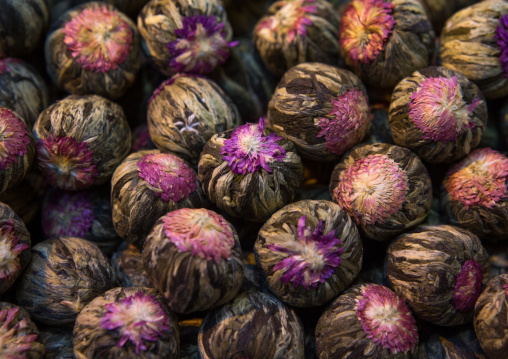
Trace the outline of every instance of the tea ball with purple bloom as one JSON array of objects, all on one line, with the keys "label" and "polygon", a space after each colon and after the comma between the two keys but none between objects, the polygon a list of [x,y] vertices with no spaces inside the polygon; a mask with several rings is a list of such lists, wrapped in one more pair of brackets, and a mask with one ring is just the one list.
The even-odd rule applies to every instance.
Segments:
[{"label": "tea ball with purple bloom", "polygon": [[141,287],[152,288],[153,286],[143,266],[142,255],[139,249],[135,245],[125,242],[113,254],[111,260],[114,271],[119,285],[123,287]]},{"label": "tea ball with purple bloom", "polygon": [[304,200],[286,206],[274,214],[261,228],[255,246],[256,258],[263,270],[271,290],[286,303],[300,307],[306,307],[322,305],[334,298],[341,292],[348,287],[358,274],[362,265],[363,246],[357,229],[350,217],[335,203],[323,200]]}]

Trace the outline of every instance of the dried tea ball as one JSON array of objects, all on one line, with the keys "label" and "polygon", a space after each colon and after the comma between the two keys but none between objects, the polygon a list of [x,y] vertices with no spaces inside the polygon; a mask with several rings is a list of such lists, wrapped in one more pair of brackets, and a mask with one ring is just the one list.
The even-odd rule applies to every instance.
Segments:
[{"label": "dried tea ball", "polygon": [[504,359],[508,350],[508,274],[502,274],[490,280],[487,285],[484,291],[479,297],[474,309],[474,325],[477,336],[481,346],[490,359]]},{"label": "dried tea ball", "polygon": [[41,359],[45,357],[45,348],[41,341],[37,327],[32,321],[26,310],[13,304],[5,302],[0,302],[0,357],[7,359],[15,358],[26,359]]},{"label": "dried tea ball", "polygon": [[112,265],[115,272],[115,275],[120,286],[125,287],[139,287],[152,288],[153,286],[143,266],[142,255],[138,248],[132,244],[124,242],[112,256]]},{"label": "dried tea ball", "polygon": [[167,307],[161,295],[153,289],[139,287],[125,288],[118,287],[110,290],[92,300],[78,315],[74,328],[74,352],[77,359],[92,358],[155,358],[174,359],[179,358],[179,331],[176,319]]},{"label": "dried tea ball", "polygon": [[454,70],[459,71],[478,85],[488,100],[505,97],[508,93],[508,2],[496,0],[483,1],[456,12],[445,24],[440,37],[440,58],[443,65]]},{"label": "dried tea ball", "polygon": [[217,207],[233,217],[241,218],[254,222],[264,222],[277,210],[292,202],[298,193],[303,177],[303,169],[301,161],[292,142],[282,137],[278,136],[270,130],[265,128],[264,121],[261,117],[258,124],[245,124],[232,131],[214,135],[204,148],[198,166],[198,174],[205,194]]},{"label": "dried tea ball", "polygon": [[181,73],[207,74],[225,62],[229,56],[230,47],[235,46],[236,42],[231,42],[232,32],[225,10],[219,0],[194,1],[184,0],[151,0],[143,8],[138,16],[138,28],[144,39],[150,57],[160,71],[167,75],[171,75],[176,72]]},{"label": "dried tea ball", "polygon": [[39,169],[51,185],[66,190],[79,190],[102,184],[108,181],[116,168],[129,153],[131,141],[131,131],[121,107],[115,103],[99,96],[93,95],[80,96],[71,95],[55,103],[41,113],[34,127],[34,136],[37,142],[37,164]]},{"label": "dried tea ball", "polygon": [[304,359],[304,334],[303,327],[298,317],[293,310],[288,308],[281,302],[270,295],[259,292],[247,292],[238,296],[231,302],[210,312],[205,318],[198,336],[199,351],[202,359],[213,359],[217,358],[226,359],[249,358],[280,359]]},{"label": "dried tea ball", "polygon": [[240,245],[236,231],[233,226],[221,216],[214,212],[203,208],[199,209],[183,208],[166,214],[158,220],[146,240],[142,253],[144,267],[155,288],[164,296],[165,300],[171,309],[178,313],[188,313],[207,310],[213,307],[221,305],[232,299],[240,289],[243,279],[243,265]]},{"label": "dried tea ball", "polygon": [[100,2],[91,2],[73,8],[62,16],[59,21],[59,27],[48,36],[45,46],[45,54],[48,73],[57,86],[73,94],[95,94],[113,99],[119,98],[134,83],[136,75],[140,67],[140,38],[135,24],[125,15],[111,5]]},{"label": "dried tea ball", "polygon": [[262,227],[254,247],[257,259],[263,270],[271,290],[287,304],[299,307],[306,307],[322,305],[335,297],[350,285],[359,272],[362,265],[363,246],[357,229],[349,216],[335,203],[328,201],[303,200],[286,206],[274,214]]},{"label": "dried tea ball", "polygon": [[214,134],[236,128],[242,122],[236,107],[227,95],[212,81],[208,79],[191,75],[183,75],[179,74],[163,82],[155,91],[149,101],[147,119],[151,139],[161,151],[169,151],[193,162],[197,162],[205,144]]},{"label": "dried tea ball", "polygon": [[390,283],[395,292],[406,300],[413,311],[421,318],[436,325],[447,326],[459,325],[471,321],[473,317],[473,309],[476,301],[490,277],[490,266],[487,252],[478,238],[473,234],[460,228],[446,225],[438,226],[422,226],[411,232],[400,236],[390,246],[387,253],[387,276]]},{"label": "dried tea ball", "polygon": [[444,67],[429,67],[415,72],[400,82],[393,91],[389,114],[389,120],[395,144],[409,148],[425,161],[433,163],[447,163],[455,161],[465,156],[478,145],[484,132],[487,120],[487,107],[486,102],[479,88],[462,74]]},{"label": "dried tea ball", "polygon": [[452,224],[465,228],[483,239],[508,241],[508,192],[507,188],[508,174],[508,159],[506,155],[489,148],[476,149],[450,169],[444,178],[441,195],[442,204]]},{"label": "dried tea ball", "polygon": [[434,52],[435,35],[430,22],[421,3],[417,0],[353,0],[347,7],[342,15],[339,41],[341,48],[341,53],[346,63],[363,81],[372,86],[387,88],[393,88],[399,81],[413,72],[429,65]]},{"label": "dried tea ball", "polygon": [[285,73],[278,85],[270,102],[268,111],[269,127],[294,142],[301,156],[314,161],[327,161],[338,160],[341,155],[350,148],[360,143],[367,133],[370,124],[367,93],[359,78],[350,71],[319,63],[306,63],[295,66]]},{"label": "dried tea ball", "polygon": [[62,328],[46,327],[40,329],[40,335],[41,339],[44,344],[45,348],[45,359],[75,359],[73,347],[73,334],[71,328]]},{"label": "dried tea ball", "polygon": [[381,143],[359,146],[350,151],[335,168],[332,174],[330,185],[330,192],[333,198],[352,218],[358,226],[362,234],[367,238],[379,241],[389,240],[422,222],[429,213],[432,202],[432,185],[429,173],[419,158],[409,150],[402,147]]},{"label": "dried tea ball", "polygon": [[16,297],[19,304],[25,308],[36,321],[50,325],[59,326],[72,324],[83,307],[94,298],[114,286],[115,282],[114,273],[109,261],[95,244],[80,238],[70,237],[61,237],[43,241],[34,246],[32,250],[32,260],[18,282]]},{"label": "dried tea ball", "polygon": [[158,150],[146,150],[131,154],[118,166],[113,175],[111,196],[113,217],[113,223],[118,234],[126,241],[142,248],[145,239],[155,223],[163,214],[182,208],[198,208],[205,207],[209,204],[204,195],[196,174],[185,161],[174,155],[162,153]]},{"label": "dried tea ball", "polygon": [[253,41],[264,64],[275,76],[280,77],[290,68],[301,63],[310,62],[320,62],[332,65],[341,65],[340,48],[338,41],[340,22],[340,16],[326,0],[295,0],[293,1],[277,1],[268,9],[268,13],[257,22],[253,34]]},{"label": "dried tea ball", "polygon": [[418,335],[415,321],[405,301],[386,287],[376,284],[364,284],[353,287],[344,294],[338,297],[325,311],[319,319],[316,328],[316,348],[319,359],[366,358],[378,359],[391,358],[401,359],[410,358],[416,349],[418,341]]},{"label": "dried tea ball", "polygon": [[425,9],[430,21],[433,25],[434,30],[438,33],[441,31],[445,23],[452,15],[458,11],[479,1],[480,0],[456,0],[452,2],[447,0],[420,0],[420,1]]}]

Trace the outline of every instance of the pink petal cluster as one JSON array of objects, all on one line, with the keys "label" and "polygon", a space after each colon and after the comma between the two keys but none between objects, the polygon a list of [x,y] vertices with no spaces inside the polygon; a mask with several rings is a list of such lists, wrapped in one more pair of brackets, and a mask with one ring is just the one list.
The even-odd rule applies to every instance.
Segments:
[{"label": "pink petal cluster", "polygon": [[225,38],[226,34],[223,23],[217,23],[215,16],[198,15],[190,17],[185,16],[182,20],[182,28],[175,30],[174,32],[178,39],[167,44],[166,48],[171,52],[172,58],[169,65],[177,72],[204,74],[209,73],[218,66],[224,63],[229,57],[230,47],[236,46],[239,42],[227,42]]},{"label": "pink petal cluster", "polygon": [[460,273],[456,276],[452,301],[453,306],[460,312],[469,312],[473,310],[475,304],[483,289],[482,281],[483,279],[483,270],[480,264],[478,264],[473,258],[465,261],[461,269]]},{"label": "pink petal cluster", "polygon": [[10,219],[0,224],[0,252],[2,255],[0,259],[0,280],[10,280],[20,268],[18,255],[31,247],[25,243],[19,243],[21,236],[16,231],[12,219]]},{"label": "pink petal cluster", "polygon": [[319,283],[324,283],[327,278],[331,277],[335,270],[341,263],[340,255],[344,252],[341,240],[335,237],[335,229],[327,234],[323,234],[323,224],[321,220],[313,232],[310,226],[305,226],[306,216],[301,216],[298,222],[297,235],[297,240],[295,241],[266,245],[270,250],[287,254],[288,256],[274,265],[273,271],[283,270],[283,274],[279,279],[287,285],[291,282],[294,288],[300,285],[306,289],[318,287]]},{"label": "pink petal cluster", "polygon": [[51,184],[62,189],[72,190],[83,189],[92,186],[95,178],[98,174],[97,166],[94,162],[92,151],[89,151],[87,142],[77,142],[73,137],[63,137],[50,135],[45,139],[40,139],[37,144],[37,155],[38,167]]},{"label": "pink petal cluster", "polygon": [[325,137],[326,144],[326,148],[330,153],[334,153],[340,155],[363,139],[369,127],[369,117],[368,100],[364,93],[357,89],[352,89],[347,91],[342,95],[337,95],[337,100],[331,99],[332,107],[327,117],[320,117],[316,124],[321,129],[317,137]]},{"label": "pink petal cluster", "polygon": [[473,206],[484,206],[488,208],[493,208],[501,200],[507,197],[507,189],[506,182],[508,178],[508,158],[499,152],[488,148],[484,148],[475,150],[457,164],[451,168],[447,175],[445,182],[446,191],[454,201],[459,201],[468,209]]},{"label": "pink petal cluster", "polygon": [[508,284],[504,284],[506,285],[503,285],[503,289],[505,290],[507,298],[508,296]]},{"label": "pink petal cluster", "polygon": [[146,350],[147,348],[144,341],[155,342],[169,329],[169,319],[162,305],[158,302],[154,296],[146,294],[142,292],[138,292],[133,295],[112,303],[105,304],[106,311],[101,321],[101,327],[108,330],[116,330],[121,336],[117,346],[122,347],[129,341],[136,346],[136,354],[139,355],[141,350]]},{"label": "pink petal cluster", "polygon": [[363,329],[367,336],[377,345],[381,345],[383,348],[388,349],[394,354],[399,353],[404,353],[412,349],[416,346],[418,339],[418,335],[415,321],[404,300],[398,296],[389,289],[381,285],[374,284],[370,284],[362,287],[360,296],[356,298],[356,312]]},{"label": "pink petal cluster", "polygon": [[353,0],[348,6],[342,15],[341,26],[339,34],[339,43],[356,66],[360,62],[368,64],[372,61],[376,59],[380,52],[382,52],[392,32],[395,22],[392,13],[394,6],[391,2],[386,2],[383,0]]},{"label": "pink petal cluster", "polygon": [[347,168],[340,174],[338,186],[334,189],[334,196],[338,204],[358,223],[365,225],[373,225],[377,222],[382,223],[401,210],[405,201],[406,190],[408,189],[408,180],[406,172],[393,160],[386,155],[380,154],[374,154],[358,160],[347,166]]},{"label": "pink petal cluster", "polygon": [[27,129],[23,121],[19,119],[13,111],[5,108],[0,108],[0,169],[3,170],[17,163],[19,157],[24,156],[27,152],[27,147],[30,142]]},{"label": "pink petal cluster", "polygon": [[8,66],[9,63],[22,63],[22,61],[18,59],[12,58],[2,58],[4,59],[0,59],[0,75],[2,75],[6,72],[11,72],[10,68]]},{"label": "pink petal cluster", "polygon": [[65,34],[64,41],[72,55],[83,68],[88,71],[105,73],[111,70],[117,69],[119,64],[124,62],[130,50],[130,47],[133,42],[133,32],[126,21],[119,16],[116,11],[109,10],[107,6],[97,6],[86,8],[64,25],[63,33]]},{"label": "pink petal cluster", "polygon": [[150,154],[145,156],[137,163],[138,167],[139,176],[148,183],[150,189],[165,202],[173,201],[177,202],[188,197],[191,193],[195,191],[197,187],[196,182],[196,174],[183,160],[171,154],[160,153],[158,154]]},{"label": "pink petal cluster", "polygon": [[496,29],[496,33],[494,37],[497,41],[500,52],[499,60],[501,64],[505,77],[508,77],[508,13],[502,16]]},{"label": "pink petal cluster", "polygon": [[9,359],[22,359],[27,357],[23,353],[31,349],[31,343],[38,338],[38,334],[21,335],[20,331],[24,329],[28,326],[26,317],[24,318],[15,325],[13,325],[13,321],[20,308],[14,307],[13,308],[0,310],[0,323],[3,323],[0,327],[0,353],[2,358]]},{"label": "pink petal cluster", "polygon": [[283,139],[272,132],[266,136],[264,134],[265,122],[261,117],[258,124],[247,124],[237,127],[232,133],[230,139],[224,141],[224,144],[221,150],[222,157],[224,161],[228,162],[229,166],[234,173],[244,175],[248,172],[254,173],[262,168],[269,172],[273,172],[269,165],[276,160],[282,162],[286,155],[285,150],[276,142]]},{"label": "pink petal cluster", "polygon": [[457,136],[462,134],[466,130],[470,128],[474,128],[475,124],[470,117],[474,110],[482,102],[479,98],[474,99],[469,105],[464,101],[462,91],[460,86],[457,82],[456,75],[451,78],[442,77],[432,78],[427,78],[419,84],[418,88],[411,96],[409,117],[414,123],[423,133],[423,138],[445,143],[457,140]]},{"label": "pink petal cluster", "polygon": [[230,256],[235,243],[233,231],[231,227],[223,217],[212,211],[205,209],[194,209],[184,208],[170,213],[163,217],[165,236],[182,252],[189,252],[194,256],[204,258],[208,261],[213,259],[216,263],[220,263],[221,259],[227,260]]}]

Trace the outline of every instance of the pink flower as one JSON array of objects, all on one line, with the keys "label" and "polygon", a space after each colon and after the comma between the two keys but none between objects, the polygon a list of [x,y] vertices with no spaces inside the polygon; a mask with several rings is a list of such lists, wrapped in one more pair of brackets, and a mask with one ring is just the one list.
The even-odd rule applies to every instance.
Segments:
[{"label": "pink flower", "polygon": [[31,349],[31,343],[38,338],[37,334],[22,335],[20,331],[24,329],[28,326],[26,317],[24,318],[16,324],[12,325],[19,308],[14,306],[13,308],[0,310],[0,323],[2,324],[0,327],[0,345],[2,358],[7,359],[21,359],[27,357],[23,353]]},{"label": "pink flower", "polygon": [[502,16],[496,29],[496,33],[493,37],[497,39],[497,43],[501,53],[500,52],[499,60],[501,64],[505,77],[508,77],[508,13]]},{"label": "pink flower", "polygon": [[18,158],[24,156],[27,152],[27,147],[30,142],[30,140],[26,126],[24,122],[20,120],[14,112],[5,108],[0,108],[0,169],[3,170],[18,163]]},{"label": "pink flower", "polygon": [[483,279],[483,270],[480,264],[478,264],[473,258],[465,261],[460,272],[455,279],[454,292],[452,302],[453,306],[460,312],[469,312],[473,310],[475,304],[483,289],[482,281]]},{"label": "pink flower", "polygon": [[12,218],[0,224],[0,251],[1,255],[0,260],[0,280],[10,280],[21,268],[19,261],[19,254],[31,247],[25,243],[19,243],[21,236],[16,232]]}]

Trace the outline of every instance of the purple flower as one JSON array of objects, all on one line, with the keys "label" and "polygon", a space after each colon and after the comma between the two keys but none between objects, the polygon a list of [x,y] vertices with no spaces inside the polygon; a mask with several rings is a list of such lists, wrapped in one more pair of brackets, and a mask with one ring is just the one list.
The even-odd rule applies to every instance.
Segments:
[{"label": "purple flower", "polygon": [[9,220],[0,224],[0,280],[8,280],[20,269],[19,254],[31,247],[25,243],[19,243],[21,236],[16,231],[12,219]]},{"label": "purple flower", "polygon": [[0,357],[7,359],[27,358],[23,353],[31,349],[31,343],[38,338],[38,334],[21,335],[20,330],[27,328],[27,319],[24,318],[13,326],[13,321],[20,308],[14,307],[13,308],[0,310],[0,345],[1,343],[0,352]]},{"label": "purple flower", "polygon": [[483,270],[480,264],[478,264],[473,258],[465,261],[461,269],[460,273],[456,276],[452,301],[453,306],[460,312],[469,312],[473,310],[475,304],[483,289],[482,281],[483,279]]},{"label": "purple flower", "polygon": [[508,13],[502,16],[496,29],[496,34],[493,36],[497,39],[497,43],[501,53],[500,52],[499,60],[501,64],[505,77],[508,77]]},{"label": "purple flower", "polygon": [[230,139],[224,141],[224,145],[221,150],[223,160],[227,161],[232,171],[236,174],[244,175],[248,172],[254,173],[262,168],[269,172],[273,172],[269,164],[276,160],[282,162],[286,155],[285,150],[276,142],[283,139],[272,132],[266,136],[264,134],[264,120],[262,117],[257,124],[247,124],[237,127],[232,133]]},{"label": "purple flower", "polygon": [[21,157],[27,153],[27,147],[30,142],[27,129],[24,122],[20,120],[14,112],[5,108],[0,108],[0,169],[3,170],[13,165],[17,164],[18,158]]}]

